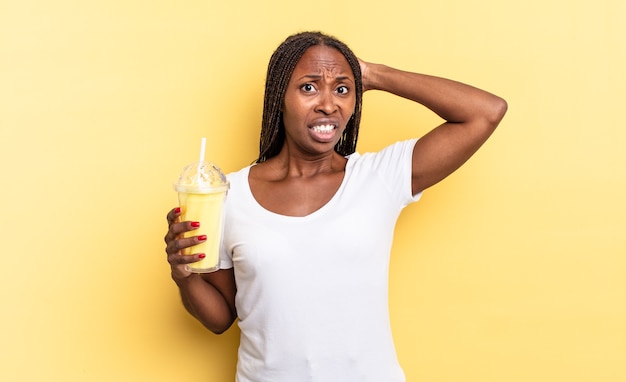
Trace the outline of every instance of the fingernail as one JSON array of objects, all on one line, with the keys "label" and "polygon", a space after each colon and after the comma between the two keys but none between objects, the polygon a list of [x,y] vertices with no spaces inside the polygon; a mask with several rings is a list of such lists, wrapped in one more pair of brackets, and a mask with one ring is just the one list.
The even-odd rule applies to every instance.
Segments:
[{"label": "fingernail", "polygon": [[196,228],[200,227],[200,223],[198,222],[191,222],[190,226]]},{"label": "fingernail", "polygon": [[206,255],[202,253],[197,256],[201,259],[202,259],[206,257]]},{"label": "fingernail", "polygon": [[181,209],[180,207],[176,207],[174,210],[175,213],[177,214],[181,213]]},{"label": "fingernail", "polygon": [[197,237],[199,241],[202,241],[207,240],[207,235],[200,235]]}]

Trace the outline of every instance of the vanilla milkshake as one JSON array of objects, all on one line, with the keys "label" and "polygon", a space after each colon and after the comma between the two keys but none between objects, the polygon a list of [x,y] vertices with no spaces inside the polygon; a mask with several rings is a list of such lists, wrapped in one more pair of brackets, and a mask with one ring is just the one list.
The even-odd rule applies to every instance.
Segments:
[{"label": "vanilla milkshake", "polygon": [[190,255],[198,253],[204,253],[205,257],[197,262],[186,265],[189,271],[197,273],[206,273],[215,271],[219,269],[219,251],[223,227],[223,215],[224,204],[229,186],[229,182],[219,168],[211,163],[202,160],[185,167],[174,187],[178,193],[179,205],[181,209],[180,221],[192,221],[200,223],[200,227],[196,230],[184,233],[184,237],[206,235],[207,239],[201,243],[183,250],[183,255]]}]

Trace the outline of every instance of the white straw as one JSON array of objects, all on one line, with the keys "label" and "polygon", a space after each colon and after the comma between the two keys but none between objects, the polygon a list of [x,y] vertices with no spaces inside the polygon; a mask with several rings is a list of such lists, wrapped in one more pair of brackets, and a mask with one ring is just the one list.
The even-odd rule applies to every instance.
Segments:
[{"label": "white straw", "polygon": [[206,140],[205,136],[204,138],[203,136],[201,140],[200,155],[200,163],[204,162],[205,158]]},{"label": "white straw", "polygon": [[203,164],[205,156],[206,141],[206,137],[202,137],[201,142],[200,152],[200,156],[199,161],[197,167],[197,176],[199,177],[202,172]]}]

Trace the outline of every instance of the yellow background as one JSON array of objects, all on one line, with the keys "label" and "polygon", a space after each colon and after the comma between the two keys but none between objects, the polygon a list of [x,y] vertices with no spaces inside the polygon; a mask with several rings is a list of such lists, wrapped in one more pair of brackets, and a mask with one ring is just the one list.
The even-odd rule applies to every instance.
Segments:
[{"label": "yellow background", "polygon": [[[626,129],[623,116],[626,93],[626,2],[619,0],[437,1],[389,0],[377,2],[321,0],[316,2],[270,1],[0,0],[0,162],[2,170],[0,381],[233,381],[238,329],[216,337],[183,312],[164,255],[165,213],[177,203],[171,184],[184,164],[195,160],[201,136],[208,136],[208,157],[229,172],[251,163],[256,154],[266,65],[272,50],[290,33],[317,28],[345,40],[361,58],[410,70],[449,77],[490,90],[509,101],[509,112],[495,135],[464,168],[426,193],[421,202],[408,208],[399,221],[391,268],[391,311],[398,354],[409,381],[563,381],[626,382],[626,149]],[[376,150],[396,140],[421,135],[440,121],[421,107],[385,94],[366,93],[359,151]]]}]

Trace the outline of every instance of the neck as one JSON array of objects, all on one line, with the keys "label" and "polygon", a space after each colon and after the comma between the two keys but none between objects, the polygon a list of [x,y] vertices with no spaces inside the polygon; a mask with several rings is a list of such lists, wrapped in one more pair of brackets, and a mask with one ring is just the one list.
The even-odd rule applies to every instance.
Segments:
[{"label": "neck", "polygon": [[324,174],[336,172],[344,170],[347,160],[342,156],[334,151],[317,155],[304,155],[301,153],[293,153],[286,144],[278,155],[268,160],[269,165],[284,176],[291,177],[311,177],[320,174]]}]

